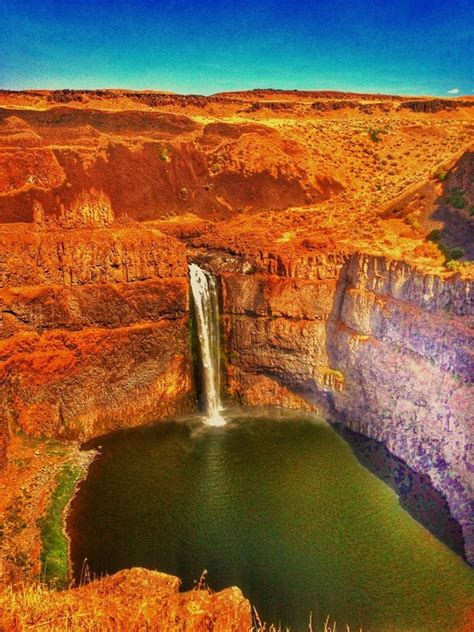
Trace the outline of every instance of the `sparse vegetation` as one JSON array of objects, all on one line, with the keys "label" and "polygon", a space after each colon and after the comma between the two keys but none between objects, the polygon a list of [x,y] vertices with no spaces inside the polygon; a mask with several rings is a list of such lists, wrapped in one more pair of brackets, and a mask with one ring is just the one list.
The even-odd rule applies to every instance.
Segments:
[{"label": "sparse vegetation", "polygon": [[[465,254],[463,249],[459,247],[450,248],[442,243],[441,242],[441,238],[442,234],[440,229],[434,229],[427,235],[426,239],[436,244],[438,248],[445,257],[445,261],[444,264],[446,268],[448,263],[456,261],[462,258]],[[453,269],[452,265],[449,269]]]},{"label": "sparse vegetation", "polygon": [[462,265],[462,263],[458,261],[454,260],[449,260],[445,262],[445,266],[447,270],[454,272],[458,270]]},{"label": "sparse vegetation", "polygon": [[420,230],[421,226],[420,222],[418,218],[415,214],[410,214],[405,217],[404,222],[415,230]]},{"label": "sparse vegetation", "polygon": [[465,254],[463,248],[457,247],[451,249],[447,247],[442,244],[438,244],[439,248],[445,257],[444,265],[447,270],[453,271],[458,270],[463,264],[459,261]]},{"label": "sparse vegetation", "polygon": [[448,177],[449,173],[446,171],[442,169],[441,170],[437,172],[436,177],[437,177],[439,181],[444,182]]},{"label": "sparse vegetation", "polygon": [[464,255],[464,249],[457,247],[452,248],[452,249],[448,247],[443,244],[439,243],[438,247],[442,253],[445,257],[444,266],[449,262],[461,259]]},{"label": "sparse vegetation", "polygon": [[368,133],[370,138],[373,142],[377,142],[381,141],[381,139],[380,135],[382,134],[386,134],[387,130],[383,129],[369,128]]},{"label": "sparse vegetation", "polygon": [[58,475],[55,488],[44,516],[37,521],[41,532],[42,549],[41,556],[42,574],[46,583],[57,588],[65,588],[68,583],[68,552],[67,541],[63,529],[63,512],[73,492],[75,484],[80,474],[80,470],[67,463]]}]

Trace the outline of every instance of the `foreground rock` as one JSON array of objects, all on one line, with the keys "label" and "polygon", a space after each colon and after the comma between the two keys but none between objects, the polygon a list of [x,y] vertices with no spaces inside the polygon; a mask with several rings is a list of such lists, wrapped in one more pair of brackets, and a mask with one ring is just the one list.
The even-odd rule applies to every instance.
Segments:
[{"label": "foreground rock", "polygon": [[250,603],[243,596],[240,589],[232,587],[215,594],[203,589],[183,593],[179,592],[180,579],[169,575],[139,568],[133,568],[93,582],[82,587],[61,592],[50,591],[40,586],[27,588],[18,592],[8,589],[0,594],[0,618],[2,629],[18,632],[40,628],[50,630],[100,631],[123,630],[134,632],[149,630],[164,632],[249,632],[252,626]]}]

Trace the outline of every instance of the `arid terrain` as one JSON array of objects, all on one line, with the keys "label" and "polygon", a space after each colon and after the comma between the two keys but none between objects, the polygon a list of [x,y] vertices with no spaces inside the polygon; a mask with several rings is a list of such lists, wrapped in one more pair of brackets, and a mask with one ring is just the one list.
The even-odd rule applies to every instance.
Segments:
[{"label": "arid terrain", "polygon": [[[164,419],[197,407],[190,339],[190,301],[186,262],[196,259],[218,275],[222,299],[227,397],[251,404],[276,403],[313,410],[379,440],[416,470],[428,474],[463,528],[467,559],[474,562],[474,530],[470,514],[472,454],[472,289],[474,246],[474,97],[448,99],[326,92],[260,90],[218,94],[208,97],[155,92],[46,90],[22,92],[0,91],[0,398],[0,509],[2,513],[0,584],[6,585],[0,598],[0,617],[19,631],[51,619],[59,630],[65,601],[70,609],[76,592],[59,593],[49,611],[21,619],[21,595],[15,600],[11,586],[24,588],[41,577],[42,534],[37,522],[47,511],[64,467],[76,468],[75,481],[86,467],[77,448],[79,443],[120,428]],[[152,581],[163,584],[155,600],[166,599],[183,630],[243,630],[250,625],[250,607],[239,592],[200,596],[178,596],[176,582],[158,575]],[[79,589],[93,602],[93,589],[113,594],[120,582],[144,582],[139,570]],[[210,615],[183,624],[183,609]]]}]

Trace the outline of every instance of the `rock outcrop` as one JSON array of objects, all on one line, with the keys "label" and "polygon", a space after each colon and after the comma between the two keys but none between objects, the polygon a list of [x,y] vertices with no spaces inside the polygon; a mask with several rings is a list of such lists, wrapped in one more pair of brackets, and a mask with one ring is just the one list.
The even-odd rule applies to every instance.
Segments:
[{"label": "rock outcrop", "polygon": [[139,568],[125,570],[78,588],[60,592],[50,591],[42,587],[28,588],[16,593],[0,593],[0,619],[7,630],[22,630],[45,626],[49,629],[100,630],[125,630],[132,632],[143,630],[152,630],[192,632],[249,632],[252,627],[251,607],[238,588],[231,587],[214,594],[202,587],[188,592],[179,593],[180,580],[176,577]]},{"label": "rock outcrop", "polygon": [[466,100],[434,99],[428,100],[413,100],[405,101],[400,104],[400,107],[411,110],[414,112],[434,113],[446,110],[454,110],[460,107],[474,107],[474,102]]}]

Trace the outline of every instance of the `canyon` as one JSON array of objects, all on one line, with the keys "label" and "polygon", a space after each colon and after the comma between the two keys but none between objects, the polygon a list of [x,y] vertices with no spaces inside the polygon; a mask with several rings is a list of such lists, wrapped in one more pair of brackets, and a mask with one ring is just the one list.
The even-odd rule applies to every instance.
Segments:
[{"label": "canyon", "polygon": [[215,275],[221,299],[224,391],[228,401],[251,405],[275,404],[310,411],[378,440],[416,471],[425,474],[446,498],[452,514],[463,529],[466,559],[474,563],[473,489],[472,300],[474,215],[474,102],[472,98],[438,99],[375,95],[261,90],[204,96],[118,91],[0,91],[0,467],[9,472],[19,436],[50,438],[78,444],[122,428],[165,420],[197,409],[196,381],[193,372],[193,326],[187,263],[194,262]]}]

